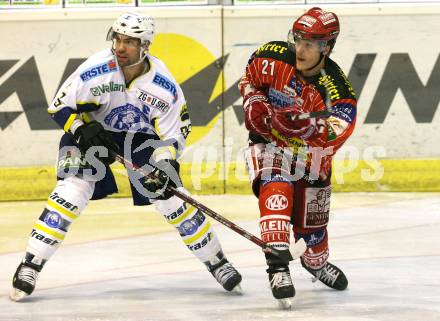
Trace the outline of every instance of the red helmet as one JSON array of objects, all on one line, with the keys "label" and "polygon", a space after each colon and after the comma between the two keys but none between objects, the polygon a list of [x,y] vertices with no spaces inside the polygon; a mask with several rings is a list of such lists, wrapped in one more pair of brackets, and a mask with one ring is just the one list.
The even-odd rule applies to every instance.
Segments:
[{"label": "red helmet", "polygon": [[313,39],[327,41],[337,38],[340,28],[338,17],[334,13],[325,11],[318,7],[314,7],[309,10],[304,14],[299,17],[294,23],[291,32],[292,30],[293,35],[302,39]]}]

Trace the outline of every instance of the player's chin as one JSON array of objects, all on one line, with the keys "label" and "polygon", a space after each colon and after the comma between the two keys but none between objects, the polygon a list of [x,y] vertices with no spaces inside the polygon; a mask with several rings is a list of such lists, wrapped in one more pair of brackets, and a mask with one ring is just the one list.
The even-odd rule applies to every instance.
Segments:
[{"label": "player's chin", "polygon": [[299,60],[296,60],[296,69],[300,71],[306,70],[308,67],[308,66],[307,62]]},{"label": "player's chin", "polygon": [[124,67],[124,66],[128,66],[129,65],[128,61],[129,62],[127,58],[122,58],[118,57],[117,59],[119,66]]}]

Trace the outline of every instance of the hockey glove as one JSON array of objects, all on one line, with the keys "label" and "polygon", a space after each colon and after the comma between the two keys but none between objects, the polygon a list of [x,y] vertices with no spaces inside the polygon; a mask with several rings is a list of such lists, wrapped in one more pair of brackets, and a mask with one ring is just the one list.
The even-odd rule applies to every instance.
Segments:
[{"label": "hockey glove", "polygon": [[263,91],[259,90],[254,90],[245,95],[243,101],[243,105],[245,116],[245,125],[248,130],[257,134],[264,136],[269,136],[271,131],[270,119],[271,119],[273,111],[267,97]]},{"label": "hockey glove", "polygon": [[289,108],[285,108],[287,109],[275,110],[271,122],[273,128],[282,135],[287,138],[297,137],[305,140],[311,137],[315,133],[317,128],[316,123],[316,119],[312,118],[312,119],[299,120],[291,121],[290,116],[298,114],[297,110]]},{"label": "hockey glove", "polygon": [[181,185],[179,174],[179,164],[176,160],[170,159],[167,159],[158,161],[155,168],[150,175],[146,177],[143,185],[149,192],[159,195],[155,199],[165,200],[170,198],[174,194],[166,188],[169,186],[172,187],[182,186]]},{"label": "hockey glove", "polygon": [[108,156],[96,156],[100,161],[107,165],[109,165],[115,161],[115,157],[113,155],[111,151],[118,151],[118,145],[114,141],[110,133],[106,131],[100,123],[96,121],[93,121],[80,126],[75,130],[74,135],[74,140],[76,144],[84,156],[90,147],[97,146],[102,146],[108,149]]}]

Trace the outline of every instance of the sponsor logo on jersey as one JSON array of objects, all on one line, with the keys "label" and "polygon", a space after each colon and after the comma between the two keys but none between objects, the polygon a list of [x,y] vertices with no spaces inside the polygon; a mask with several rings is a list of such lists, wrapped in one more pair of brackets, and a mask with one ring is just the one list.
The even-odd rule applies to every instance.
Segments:
[{"label": "sponsor logo on jersey", "polygon": [[145,91],[138,89],[137,95],[136,95],[139,100],[143,102],[152,107],[156,108],[162,112],[165,113],[169,110],[170,104],[165,101],[161,99],[156,96],[149,93]]},{"label": "sponsor logo on jersey", "polygon": [[50,227],[55,228],[60,228],[63,224],[63,220],[61,216],[61,215],[56,212],[52,211],[48,211],[50,212],[47,212],[44,218],[44,222]]},{"label": "sponsor logo on jersey", "polygon": [[293,105],[294,101],[294,99],[288,95],[272,88],[270,88],[270,89],[268,93],[269,102],[270,101],[272,106],[280,108],[284,108]]},{"label": "sponsor logo on jersey", "polygon": [[114,60],[110,60],[110,61],[92,67],[86,70],[82,73],[80,74],[80,78],[81,78],[83,82],[85,82],[96,77],[109,73],[114,72],[117,70],[117,66],[115,61]]},{"label": "sponsor logo on jersey", "polygon": [[164,89],[168,91],[172,94],[174,98],[174,103],[177,99],[177,92],[176,85],[171,81],[164,76],[159,73],[154,74],[153,83]]},{"label": "sponsor logo on jersey", "polygon": [[282,210],[287,208],[289,204],[287,197],[283,195],[279,194],[274,194],[267,198],[265,204],[266,208],[276,211]]},{"label": "sponsor logo on jersey", "polygon": [[333,105],[332,115],[336,116],[342,119],[351,124],[354,120],[356,116],[356,110],[351,104],[347,104],[339,103],[334,106]]},{"label": "sponsor logo on jersey", "polygon": [[257,55],[264,51],[267,51],[278,52],[281,54],[288,49],[287,47],[276,44],[270,43],[268,44],[266,44],[260,47],[256,52]]},{"label": "sponsor logo on jersey", "polygon": [[149,107],[144,105],[142,111],[137,107],[128,103],[124,105],[114,108],[104,119],[105,124],[111,127],[121,131],[129,131],[146,132],[150,129],[151,131],[151,126],[149,123]]},{"label": "sponsor logo on jersey", "polygon": [[115,92],[117,91],[124,92],[125,90],[125,85],[123,84],[118,84],[111,81],[110,83],[102,84],[95,87],[90,88],[90,92],[91,92],[93,96],[100,96],[105,93]]},{"label": "sponsor logo on jersey", "polygon": [[341,98],[340,94],[336,85],[335,82],[334,78],[333,78],[329,75],[324,75],[326,76],[321,76],[319,79],[318,84],[324,86],[328,95],[330,95],[330,97],[332,100],[339,99]]},{"label": "sponsor logo on jersey", "polygon": [[285,93],[290,96],[292,97],[296,97],[297,95],[296,91],[292,88],[287,85],[284,85],[283,89],[283,93]]},{"label": "sponsor logo on jersey", "polygon": [[339,68],[337,68],[339,74],[342,78],[344,81],[344,83],[349,92],[352,97],[356,97],[356,94],[349,80],[343,71]]},{"label": "sponsor logo on jersey", "polygon": [[331,188],[332,187],[328,186],[324,188],[310,188],[306,189],[306,197],[305,202],[306,204],[305,227],[316,227],[325,226],[328,222],[329,216]]}]

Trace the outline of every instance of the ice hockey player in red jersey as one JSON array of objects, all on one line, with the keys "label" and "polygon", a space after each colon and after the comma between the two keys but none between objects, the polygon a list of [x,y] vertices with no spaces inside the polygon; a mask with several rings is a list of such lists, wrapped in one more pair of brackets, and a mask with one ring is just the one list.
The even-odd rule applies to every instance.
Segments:
[{"label": "ice hockey player in red jersey", "polygon": [[[262,46],[252,54],[238,87],[242,96],[246,127],[249,131],[249,147],[246,153],[246,160],[251,179],[253,191],[259,200],[261,239],[278,250],[288,250],[290,242],[290,225],[296,240],[303,238],[307,245],[307,250],[301,257],[301,265],[317,279],[335,290],[345,290],[348,284],[347,278],[340,269],[328,261],[329,253],[327,224],[329,220],[331,185],[331,162],[334,155],[352,133],[356,119],[356,97],[348,79],[338,65],[329,57],[341,28],[336,14],[314,7],[298,18],[289,31],[287,41],[272,41]],[[288,265],[275,256],[266,253],[267,271],[273,295],[284,308],[289,308],[295,292]]]}]

